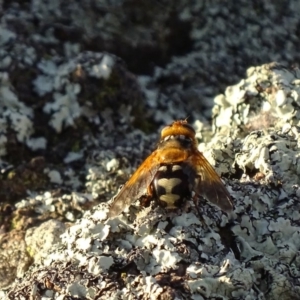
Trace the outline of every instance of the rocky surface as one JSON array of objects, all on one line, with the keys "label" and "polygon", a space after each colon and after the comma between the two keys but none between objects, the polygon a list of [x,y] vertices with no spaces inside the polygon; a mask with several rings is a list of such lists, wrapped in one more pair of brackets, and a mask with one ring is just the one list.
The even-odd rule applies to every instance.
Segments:
[{"label": "rocky surface", "polygon": [[[58,1],[1,2],[0,41],[0,155],[1,176],[0,229],[0,298],[21,299],[300,299],[299,218],[300,193],[299,182],[299,94],[300,72],[295,65],[299,59],[298,1],[251,3],[247,1],[225,5],[221,3],[208,4],[204,1],[153,2],[127,1],[85,1],[76,5]],[[153,203],[149,208],[134,207],[118,217],[107,221],[108,201],[146,155],[154,149],[161,126],[187,116],[196,129],[200,149],[222,177],[234,201],[235,209],[230,216],[204,202],[199,211],[191,205],[190,209],[168,213]]]},{"label": "rocky surface", "polygon": [[[224,94],[216,97],[214,111],[218,111],[214,119],[215,133],[209,143],[202,143],[198,146],[221,174],[227,179],[226,184],[234,202],[235,209],[229,216],[206,203],[200,206],[200,213],[192,204],[188,212],[184,209],[168,213],[153,202],[149,208],[134,207],[115,218],[106,220],[110,203],[102,203],[89,211],[63,234],[61,242],[43,255],[19,283],[15,283],[6,296],[10,299],[23,299],[25,294],[59,300],[63,296],[84,299],[115,299],[119,297],[129,299],[216,299],[299,299],[300,286],[299,225],[300,216],[299,159],[300,154],[299,139],[299,121],[297,109],[299,70],[288,70],[279,65],[272,64],[249,69],[246,78],[236,85],[228,88]],[[269,115],[272,122],[260,129],[249,127],[248,115],[252,119],[254,113],[255,125],[259,126],[257,121]],[[268,78],[268,88],[278,93],[270,99],[265,89],[254,89]],[[227,113],[228,127],[217,125],[223,113]],[[279,106],[276,95],[287,94],[285,101]],[[290,112],[290,117],[282,118],[282,111]],[[243,96],[238,98],[236,90]],[[195,123],[201,129],[199,121]]]}]

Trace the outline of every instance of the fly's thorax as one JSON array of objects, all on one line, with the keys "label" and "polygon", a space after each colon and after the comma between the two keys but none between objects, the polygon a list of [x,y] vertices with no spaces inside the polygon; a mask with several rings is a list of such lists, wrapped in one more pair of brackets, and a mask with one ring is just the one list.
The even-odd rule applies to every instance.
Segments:
[{"label": "fly's thorax", "polygon": [[161,134],[161,139],[165,139],[166,137],[171,136],[177,135],[184,136],[188,137],[192,139],[195,139],[195,135],[196,133],[194,129],[191,125],[188,124],[187,120],[181,120],[173,122],[171,125],[169,125],[167,126],[162,129]]},{"label": "fly's thorax", "polygon": [[195,148],[195,146],[193,142],[193,140],[186,136],[182,135],[172,135],[174,136],[169,136],[160,141],[158,145],[157,149],[159,152],[160,159],[161,163],[168,164],[173,164],[182,162],[188,159],[188,158],[193,152]]},{"label": "fly's thorax", "polygon": [[177,208],[181,206],[185,199],[189,198],[191,195],[191,189],[190,182],[188,176],[184,171],[181,164],[162,164],[154,177],[153,184],[153,188],[155,196],[160,204],[164,207],[169,208]]},{"label": "fly's thorax", "polygon": [[161,139],[158,145],[158,149],[170,149],[175,148],[184,150],[188,150],[193,148],[194,146],[194,140],[187,136],[183,135],[171,135],[169,136],[168,136],[163,139]]}]

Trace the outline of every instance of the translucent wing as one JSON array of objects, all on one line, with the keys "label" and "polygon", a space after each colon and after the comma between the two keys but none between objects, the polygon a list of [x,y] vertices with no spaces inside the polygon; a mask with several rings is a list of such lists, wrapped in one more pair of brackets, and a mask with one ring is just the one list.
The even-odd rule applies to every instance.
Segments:
[{"label": "translucent wing", "polygon": [[142,196],[147,194],[147,190],[153,179],[159,167],[159,162],[157,154],[157,151],[154,151],[140,166],[126,183],[120,191],[116,196],[110,208],[108,215],[108,217],[113,217],[118,215],[135,200],[136,200]]},{"label": "translucent wing", "polygon": [[208,200],[222,209],[223,211],[228,212],[232,211],[233,206],[231,201],[230,196],[226,188],[222,182],[220,178],[213,168],[203,155],[199,151],[198,153],[193,155],[188,159],[187,163],[192,165],[189,169],[194,169],[196,172],[196,174],[191,174],[190,178],[194,178],[194,190],[198,195],[202,195]]}]

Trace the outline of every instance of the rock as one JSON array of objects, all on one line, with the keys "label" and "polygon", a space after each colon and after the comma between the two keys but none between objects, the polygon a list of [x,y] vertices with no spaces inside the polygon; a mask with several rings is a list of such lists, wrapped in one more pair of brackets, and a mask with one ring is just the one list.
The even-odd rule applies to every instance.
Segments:
[{"label": "rock", "polygon": [[[299,299],[299,172],[299,69],[287,66],[299,61],[298,15],[299,7],[298,1],[253,3],[245,0],[228,4],[181,0],[174,3],[166,1],[143,2],[131,0],[119,1],[86,1],[75,4],[59,1],[34,1],[28,2],[12,1],[0,3],[3,12],[0,22],[0,118],[1,256],[0,263],[1,299],[60,299],[64,298],[109,299],[116,298],[137,299]],[[232,214],[226,215],[203,200],[198,210],[191,204],[171,213],[152,203],[145,209],[135,203],[121,215],[111,220],[106,219],[110,199],[143,159],[154,149],[160,127],[186,116],[195,127],[200,149],[222,178],[236,206]],[[68,228],[60,240],[59,233]]]}]

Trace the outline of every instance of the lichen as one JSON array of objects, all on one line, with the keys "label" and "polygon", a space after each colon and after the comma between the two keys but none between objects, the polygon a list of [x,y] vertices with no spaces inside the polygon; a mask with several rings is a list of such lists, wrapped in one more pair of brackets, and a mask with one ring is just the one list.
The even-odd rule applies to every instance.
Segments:
[{"label": "lichen", "polygon": [[[19,276],[8,292],[0,292],[0,298],[19,299],[41,297],[55,299],[81,297],[105,299],[185,299],[299,299],[299,171],[299,70],[276,64],[259,65],[268,61],[279,61],[288,66],[299,60],[298,19],[299,3],[295,1],[254,3],[247,1],[220,3],[181,0],[173,6],[157,0],[150,3],[132,0],[99,2],[90,0],[74,4],[56,0],[51,2],[33,1],[28,5],[19,1],[1,2],[0,39],[0,100],[1,236],[1,287],[7,287]],[[106,221],[108,208],[107,201],[118,189],[155,146],[159,129],[173,120],[187,118],[194,125],[200,143],[199,148],[221,176],[235,204],[234,212],[227,216],[203,200],[197,210],[190,201],[185,209],[168,212],[152,203],[145,209],[136,202],[120,216]],[[50,225],[54,218],[72,226],[59,240],[58,233]],[[33,259],[36,263],[23,277]],[[27,246],[22,231],[27,231]],[[212,107],[213,133],[210,125]],[[9,234],[13,227],[18,234]],[[34,231],[37,239],[29,238]]]}]

